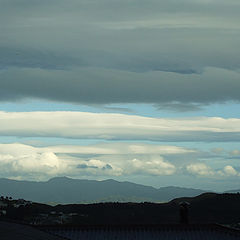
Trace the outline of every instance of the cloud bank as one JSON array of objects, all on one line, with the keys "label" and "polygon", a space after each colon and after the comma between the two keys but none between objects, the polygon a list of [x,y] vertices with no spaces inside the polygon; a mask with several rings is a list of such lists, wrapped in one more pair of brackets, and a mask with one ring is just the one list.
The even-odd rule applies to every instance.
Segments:
[{"label": "cloud bank", "polygon": [[[129,144],[125,143],[115,144],[102,144],[86,146],[76,146],[66,145],[43,147],[35,147],[23,144],[15,143],[11,144],[0,144],[0,158],[1,174],[11,176],[24,176],[24,173],[27,177],[36,178],[48,178],[52,176],[59,175],[80,176],[78,175],[91,176],[116,176],[137,174],[138,175],[171,175],[175,173],[176,167],[172,164],[166,161],[161,155],[172,155],[185,154],[189,152],[194,152],[193,150],[172,146],[164,146],[145,144]],[[122,152],[125,148],[126,152]]]},{"label": "cloud bank", "polygon": [[[178,176],[187,175],[197,177],[213,179],[238,178],[240,174],[231,164],[231,160],[220,168],[212,168],[201,160],[201,153],[196,150],[168,145],[168,146],[137,143],[122,143],[118,144],[114,143],[83,146],[79,145],[63,145],[43,147],[34,147],[29,145],[16,143],[10,144],[0,144],[0,173],[2,177],[8,177],[20,179],[26,179],[45,180],[55,176],[86,177],[92,177],[96,178],[103,177],[125,177],[131,176],[150,177],[171,176],[177,179]],[[184,161],[178,161],[181,157],[187,159]],[[211,153],[207,153],[211,157]]]},{"label": "cloud bank", "polygon": [[5,136],[34,137],[52,137],[65,138],[88,139],[117,140],[131,140],[170,141],[213,141],[217,142],[232,141],[240,141],[240,119],[237,118],[227,119],[215,117],[183,118],[152,118],[133,115],[118,114],[98,113],[76,112],[0,112],[0,135]]}]

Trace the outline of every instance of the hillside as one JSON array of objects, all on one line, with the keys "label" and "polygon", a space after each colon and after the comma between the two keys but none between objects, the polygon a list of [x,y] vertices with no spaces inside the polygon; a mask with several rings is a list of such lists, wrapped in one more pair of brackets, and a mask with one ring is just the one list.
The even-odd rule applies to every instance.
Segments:
[{"label": "hillside", "polygon": [[189,208],[189,223],[214,223],[225,224],[239,227],[240,219],[240,194],[225,194],[205,193],[196,197],[178,198],[166,203],[112,203],[80,204],[74,204],[51,206],[42,204],[34,203],[24,207],[14,208],[11,207],[7,208],[7,218],[21,221],[22,220],[32,223],[38,219],[38,224],[56,224],[57,221],[65,218],[64,223],[69,224],[92,224],[96,225],[103,224],[158,224],[179,223],[179,203],[183,201],[187,201],[190,203]]}]

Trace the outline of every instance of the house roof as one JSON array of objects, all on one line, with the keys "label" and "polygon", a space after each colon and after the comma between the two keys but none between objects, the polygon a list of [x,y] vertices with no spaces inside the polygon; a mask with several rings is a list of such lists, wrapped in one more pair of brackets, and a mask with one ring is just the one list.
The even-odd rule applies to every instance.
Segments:
[{"label": "house roof", "polygon": [[0,221],[0,239],[3,240],[50,240],[64,240],[64,238],[62,237],[55,236],[49,233],[44,232],[30,226],[22,224],[20,224],[9,222]]},{"label": "house roof", "polygon": [[133,240],[155,240],[159,239],[174,240],[178,239],[191,240],[209,240],[207,239],[216,240],[240,240],[240,231],[214,224],[188,224],[184,225],[178,224],[179,225],[170,224],[168,225],[115,225],[107,226],[101,225],[95,226],[48,226],[42,227],[42,230],[70,239],[82,239],[89,240],[93,239],[112,240],[126,240],[124,239]]}]

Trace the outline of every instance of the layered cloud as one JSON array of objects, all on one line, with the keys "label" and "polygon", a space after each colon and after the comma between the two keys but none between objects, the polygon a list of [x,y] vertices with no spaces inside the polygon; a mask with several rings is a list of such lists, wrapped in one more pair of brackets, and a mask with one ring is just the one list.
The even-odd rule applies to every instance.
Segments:
[{"label": "layered cloud", "polygon": [[152,118],[133,115],[117,114],[104,114],[81,112],[0,112],[0,135],[5,136],[36,137],[51,137],[66,138],[89,139],[122,140],[138,140],[169,141],[240,141],[240,119],[234,118],[230,119],[201,117],[202,118],[191,118],[187,119],[181,118]]},{"label": "layered cloud", "polygon": [[165,108],[176,108],[183,111],[197,109],[203,104],[240,100],[238,92],[240,75],[240,53],[239,44],[240,40],[239,15],[240,4],[236,0],[223,1],[215,0],[209,1],[191,0],[150,1],[126,0],[119,2],[110,0],[96,1],[75,0],[43,1],[39,3],[31,0],[17,1],[1,0],[0,19],[1,36],[0,43],[1,58],[0,63],[0,101],[14,101],[28,98],[32,98],[88,104],[137,103],[145,103],[158,104]]},{"label": "layered cloud", "polygon": [[15,156],[27,154],[36,153],[42,153],[53,152],[57,154],[72,154],[70,153],[79,154],[83,154],[87,155],[90,154],[95,155],[93,154],[102,155],[131,155],[135,154],[139,155],[152,154],[169,155],[182,154],[195,153],[195,150],[186,148],[168,145],[151,144],[141,143],[123,143],[100,143],[93,145],[60,145],[44,147],[36,147],[29,145],[18,143],[4,144],[0,144],[0,152],[3,154],[10,154]]},{"label": "layered cloud", "polygon": [[[221,102],[233,100],[240,101],[239,90],[240,87],[240,72],[236,72],[217,68],[205,68],[201,74],[191,73],[193,74],[185,74],[156,71],[141,73],[137,73],[110,69],[82,68],[75,68],[71,70],[49,70],[37,68],[11,68],[9,69],[0,71],[0,99],[3,101],[14,101],[29,98],[37,98],[57,101],[90,104],[129,103],[153,103],[158,104],[162,103],[164,107],[171,106],[185,110],[188,105],[192,103],[208,103]],[[193,104],[192,106],[199,106]]]}]

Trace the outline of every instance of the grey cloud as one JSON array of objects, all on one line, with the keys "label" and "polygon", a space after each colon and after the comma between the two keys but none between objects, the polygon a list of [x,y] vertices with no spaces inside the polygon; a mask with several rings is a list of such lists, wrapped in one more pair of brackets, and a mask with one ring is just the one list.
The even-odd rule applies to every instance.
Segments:
[{"label": "grey cloud", "polygon": [[99,166],[90,165],[84,164],[79,164],[78,163],[77,168],[82,169],[94,169],[109,170],[113,170],[112,166],[110,164],[106,164],[106,165],[100,168]]},{"label": "grey cloud", "polygon": [[[95,68],[114,69],[136,72],[159,71],[176,72],[184,74],[201,73],[205,67],[209,66],[235,70],[240,68],[240,56],[238,48],[238,44],[240,40],[240,31],[208,29],[203,30],[188,28],[190,29],[149,29],[127,30],[104,30],[96,26],[89,30],[85,30],[89,26],[84,26],[79,28],[74,26],[66,27],[66,31],[64,34],[62,27],[54,27],[54,31],[48,27],[44,27],[41,32],[35,33],[37,27],[33,26],[32,29],[20,29],[13,33],[14,29],[11,29],[3,34],[0,44],[4,49],[16,49],[16,52],[21,52],[21,55],[15,56],[8,52],[4,55],[4,50],[0,68],[4,66],[13,67],[21,67],[60,68],[64,65],[68,67],[82,67],[86,66]],[[18,40],[18,44],[9,42],[9,35]],[[34,42],[36,42],[40,49],[36,49]],[[4,36],[7,36],[6,42],[4,42]]]},{"label": "grey cloud", "polygon": [[84,169],[90,168],[97,169],[99,168],[96,166],[89,166],[86,164],[81,164],[77,165],[77,168]]},{"label": "grey cloud", "polygon": [[101,1],[91,0],[65,0],[53,1],[14,0],[10,1],[0,0],[0,29],[1,33],[0,46],[1,55],[0,64],[0,92],[2,101],[14,101],[26,98],[37,98],[58,101],[93,104],[128,103],[146,103],[161,104],[160,108],[176,109],[180,111],[197,110],[204,104],[240,99],[238,92],[239,86],[240,53],[239,44],[240,40],[239,15],[240,3],[233,0],[226,1],[174,0],[168,1],[144,0],[125,0],[121,1],[105,0]]},{"label": "grey cloud", "polygon": [[186,112],[193,111],[197,111],[202,109],[203,107],[203,105],[201,104],[188,103],[174,102],[175,101],[171,102],[163,103],[154,106],[158,109],[164,109],[170,111]]},{"label": "grey cloud", "polygon": [[[63,13],[71,13],[73,14],[80,13],[85,16],[89,14],[91,18],[106,19],[134,19],[138,16],[144,17],[155,16],[159,16],[159,14],[168,13],[176,14],[177,13],[190,13],[199,14],[203,13],[207,14],[211,13],[217,15],[221,14],[225,15],[237,13],[236,7],[239,7],[239,2],[234,0],[225,1],[221,0],[206,1],[196,0],[180,0],[182,1],[174,0],[165,1],[160,0],[124,0],[120,1],[112,0],[104,0],[100,1],[96,0],[55,0],[47,1],[45,0],[40,2],[36,0],[1,0],[0,2],[3,7],[13,11],[15,13],[23,13],[27,12],[29,17],[33,14],[28,10],[32,10],[32,12],[44,15],[43,10],[47,11],[47,14],[51,13],[55,14],[60,12]],[[113,11],[117,9],[119,11]]]},{"label": "grey cloud", "polygon": [[228,157],[228,159],[239,159],[240,161],[240,156],[234,156],[236,157],[231,156],[233,157]]},{"label": "grey cloud", "polygon": [[104,170],[112,170],[113,169],[111,165],[109,164],[107,164],[103,167],[101,168]]},{"label": "grey cloud", "polygon": [[131,113],[136,113],[135,111],[129,108],[121,107],[115,107],[107,106],[95,105],[91,105],[93,106],[100,107],[106,111],[111,112],[116,112],[120,113],[118,112]]},{"label": "grey cloud", "polygon": [[15,68],[2,71],[0,74],[0,98],[2,101],[9,100],[20,100],[26,98],[39,98],[57,101],[61,101],[90,104],[127,103],[164,103],[179,102],[181,107],[183,103],[193,102],[195,104],[221,102],[234,100],[239,101],[240,99],[239,91],[240,87],[240,73],[214,68],[208,68],[201,74],[194,74],[186,75],[162,72],[135,73],[124,71],[97,69],[88,68],[74,69],[72,71],[56,70],[50,70],[23,68],[24,69]]},{"label": "grey cloud", "polygon": [[70,57],[62,56],[58,53],[56,52],[46,51],[34,50],[36,49],[5,47],[0,47],[1,56],[0,61],[0,67],[3,71],[3,69],[8,69],[9,67],[28,68],[54,69],[66,69],[70,66],[72,67],[77,62],[83,66],[83,63],[81,63],[81,60],[75,61],[77,60]]}]

